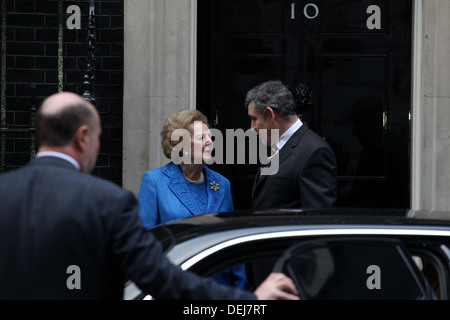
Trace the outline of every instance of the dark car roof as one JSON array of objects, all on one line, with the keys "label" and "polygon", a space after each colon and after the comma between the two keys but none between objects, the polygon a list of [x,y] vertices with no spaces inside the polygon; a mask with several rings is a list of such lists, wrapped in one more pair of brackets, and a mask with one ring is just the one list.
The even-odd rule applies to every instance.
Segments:
[{"label": "dark car roof", "polygon": [[282,229],[286,230],[302,228],[310,228],[314,226],[371,226],[375,225],[384,227],[393,226],[422,226],[444,228],[450,228],[450,213],[438,211],[421,211],[405,209],[385,209],[333,208],[331,209],[287,209],[254,211],[244,210],[229,212],[205,214],[177,220],[153,228],[152,231],[163,244],[165,249],[177,243],[203,236],[231,231],[241,234],[248,233],[249,228],[254,231],[261,230],[268,232]]},{"label": "dark car roof", "polygon": [[384,224],[389,225],[393,224],[416,225],[433,225],[450,226],[450,212],[419,210],[402,209],[340,208],[332,208],[328,209],[296,209],[252,210],[241,210],[237,211],[205,214],[177,220],[164,224],[171,229],[189,229],[203,226],[209,228],[213,226],[228,228],[242,226],[262,226],[297,224],[367,224]]}]

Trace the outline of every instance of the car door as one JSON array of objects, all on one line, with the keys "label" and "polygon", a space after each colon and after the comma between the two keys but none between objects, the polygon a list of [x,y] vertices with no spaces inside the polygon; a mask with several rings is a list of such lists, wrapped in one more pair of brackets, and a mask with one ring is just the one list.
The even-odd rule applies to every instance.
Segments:
[{"label": "car door", "polygon": [[333,238],[301,242],[290,247],[276,262],[273,271],[285,273],[292,278],[298,289],[302,299],[327,300],[347,299],[376,300],[423,300],[438,299],[429,282],[420,269],[412,254],[404,243],[398,239],[378,238]]}]

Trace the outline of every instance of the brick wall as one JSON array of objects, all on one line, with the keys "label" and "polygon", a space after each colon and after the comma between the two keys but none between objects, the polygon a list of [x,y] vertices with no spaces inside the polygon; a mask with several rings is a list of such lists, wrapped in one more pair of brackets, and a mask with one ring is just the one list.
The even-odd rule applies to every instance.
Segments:
[{"label": "brick wall", "polygon": [[[60,21],[58,0],[6,0],[6,7],[6,56],[6,121],[8,127],[30,127],[32,113],[30,111],[33,104],[39,106],[45,97],[58,91],[58,33],[60,22],[63,21],[63,90],[83,94],[83,78],[86,73],[87,59],[87,30],[89,19],[89,1],[62,1],[63,16]],[[101,116],[102,126],[101,149],[93,174],[122,185],[122,175],[123,63],[123,0],[95,0],[96,23],[95,78],[93,92],[97,100],[96,106]],[[23,166],[29,161],[31,144],[30,134],[26,132],[8,132],[6,142],[6,171]],[[69,5],[78,5],[81,10],[81,29],[67,29],[66,20],[72,15],[65,12]],[[34,95],[32,90],[35,86]]]}]

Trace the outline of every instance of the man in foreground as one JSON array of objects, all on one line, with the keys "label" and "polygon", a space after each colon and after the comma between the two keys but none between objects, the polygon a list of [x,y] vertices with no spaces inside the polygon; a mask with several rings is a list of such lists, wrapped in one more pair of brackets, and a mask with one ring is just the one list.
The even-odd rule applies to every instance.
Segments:
[{"label": "man in foreground", "polygon": [[[36,132],[40,148],[36,158],[23,168],[0,175],[0,299],[122,299],[125,279],[131,279],[143,291],[158,299],[298,299],[296,289],[291,280],[282,274],[272,274],[252,293],[217,284],[212,280],[182,270],[175,266],[164,256],[159,243],[142,225],[138,215],[138,204],[133,194],[112,183],[95,177],[89,174],[94,167],[99,150],[101,129],[100,118],[94,106],[76,94],[63,92],[51,96],[44,101],[37,115]],[[71,276],[75,273],[79,274],[79,282]]]}]

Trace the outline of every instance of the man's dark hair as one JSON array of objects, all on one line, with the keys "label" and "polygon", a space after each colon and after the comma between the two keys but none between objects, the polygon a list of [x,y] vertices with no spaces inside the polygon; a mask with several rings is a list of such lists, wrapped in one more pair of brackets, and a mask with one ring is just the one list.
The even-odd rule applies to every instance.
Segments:
[{"label": "man's dark hair", "polygon": [[270,80],[259,85],[248,91],[245,101],[245,107],[247,108],[252,101],[254,104],[255,111],[263,115],[264,120],[266,116],[265,110],[266,112],[267,107],[271,107],[274,111],[282,117],[287,119],[292,115],[297,115],[297,110],[295,101],[291,92],[281,81],[275,80]]},{"label": "man's dark hair", "polygon": [[77,103],[65,107],[60,111],[53,113],[44,113],[39,110],[37,114],[36,123],[36,130],[37,140],[39,144],[43,144],[55,147],[60,147],[68,144],[80,126],[84,125],[88,125],[90,129],[93,129],[93,123],[94,115],[89,105],[82,103]]}]

